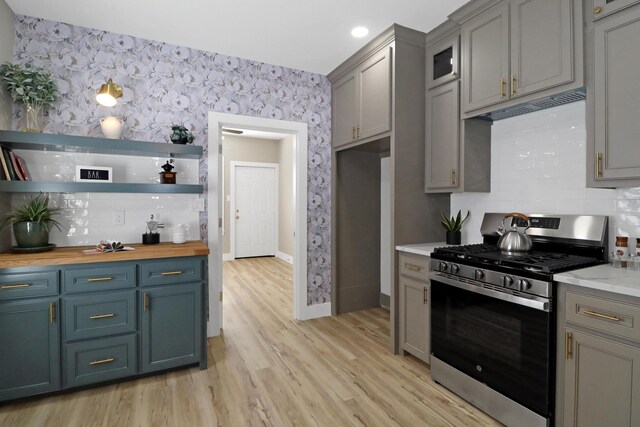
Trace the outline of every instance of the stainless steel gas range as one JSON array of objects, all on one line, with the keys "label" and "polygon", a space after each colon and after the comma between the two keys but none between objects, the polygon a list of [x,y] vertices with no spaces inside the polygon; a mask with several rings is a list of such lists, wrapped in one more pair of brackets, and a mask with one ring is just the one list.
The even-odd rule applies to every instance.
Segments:
[{"label": "stainless steel gas range", "polygon": [[[552,426],[554,413],[555,297],[554,274],[606,262],[608,243],[608,220],[607,216],[563,215],[529,215],[530,227],[527,232],[534,244],[529,252],[505,253],[498,248],[499,230],[506,214],[486,213],[482,225],[483,244],[438,248],[431,254],[431,374],[433,379],[509,426]],[[523,226],[522,219],[508,218],[512,226]]]}]

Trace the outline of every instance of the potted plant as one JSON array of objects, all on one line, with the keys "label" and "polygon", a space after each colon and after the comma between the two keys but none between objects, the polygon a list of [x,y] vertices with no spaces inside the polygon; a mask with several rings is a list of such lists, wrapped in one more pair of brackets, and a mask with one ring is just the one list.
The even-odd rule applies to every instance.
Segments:
[{"label": "potted plant", "polygon": [[38,68],[32,66],[28,64],[24,66],[7,62],[0,66],[0,76],[9,94],[14,102],[23,104],[22,116],[24,123],[21,130],[31,132],[41,132],[43,128],[43,108],[50,105],[55,101],[58,94],[56,83],[52,78],[50,73]]},{"label": "potted plant", "polygon": [[61,209],[48,207],[49,199],[48,194],[40,193],[39,195],[29,197],[25,205],[4,215],[0,221],[0,230],[12,225],[15,238],[19,248],[39,249],[46,250],[55,246],[49,244],[49,235],[52,225],[61,230],[60,223],[53,218]]},{"label": "potted plant", "polygon": [[182,125],[171,125],[172,132],[170,136],[171,141],[175,144],[183,144],[192,143],[194,139],[194,135],[190,132]]},{"label": "potted plant", "polygon": [[462,218],[460,209],[456,216],[449,218],[441,212],[441,223],[446,231],[446,243],[452,245],[459,245],[461,242],[461,229],[464,222],[469,218],[470,212],[468,211],[464,219]]}]

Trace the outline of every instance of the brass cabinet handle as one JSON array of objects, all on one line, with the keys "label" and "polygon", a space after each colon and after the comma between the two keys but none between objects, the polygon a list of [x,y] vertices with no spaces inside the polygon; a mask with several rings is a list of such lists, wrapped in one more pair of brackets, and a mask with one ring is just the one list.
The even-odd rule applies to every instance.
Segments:
[{"label": "brass cabinet handle", "polygon": [[114,279],[111,277],[100,277],[98,278],[91,278],[87,279],[87,282],[95,282],[110,281]]},{"label": "brass cabinet handle", "polygon": [[504,79],[500,79],[500,99],[502,99],[506,96],[505,93],[504,89],[506,83]]},{"label": "brass cabinet handle", "polygon": [[94,360],[90,362],[89,361],[89,365],[99,365],[107,363],[110,363],[116,360],[114,359],[116,358],[110,357],[107,358],[98,360]]},{"label": "brass cabinet handle", "polygon": [[354,125],[352,128],[352,139],[356,140],[355,139],[357,138],[356,133],[356,128]]},{"label": "brass cabinet handle", "polygon": [[90,316],[89,319],[93,320],[97,319],[110,318],[114,317],[116,315],[113,313],[107,313],[109,314],[96,315]]},{"label": "brass cabinet handle", "polygon": [[616,316],[613,316],[607,315],[593,311],[589,310],[584,310],[583,313],[589,316],[610,320],[618,322],[622,321],[622,319]]},{"label": "brass cabinet handle", "polygon": [[595,174],[596,178],[598,178],[602,177],[601,162],[602,164],[602,153],[596,153],[595,158]]},{"label": "brass cabinet handle", "polygon": [[359,138],[360,136],[360,129],[358,125],[356,128],[356,137]]},{"label": "brass cabinet handle", "polygon": [[148,293],[145,292],[143,295],[143,308],[145,312],[149,310],[149,298]]},{"label": "brass cabinet handle", "polygon": [[164,276],[179,275],[183,273],[183,271],[171,271],[169,272],[162,272],[161,275]]},{"label": "brass cabinet handle", "polygon": [[456,184],[456,171],[457,170],[453,169],[451,171],[451,184],[454,185]]},{"label": "brass cabinet handle", "polygon": [[6,285],[1,286],[0,289],[13,289],[22,288],[26,288],[31,286],[31,284],[25,283],[24,284],[20,284]]},{"label": "brass cabinet handle", "polygon": [[425,287],[423,289],[423,304],[427,304],[428,302],[428,289],[429,288]]},{"label": "brass cabinet handle", "polygon": [[55,319],[56,319],[55,310],[55,304],[54,302],[50,302],[49,305],[49,320],[51,324],[54,323]]},{"label": "brass cabinet handle", "polygon": [[593,14],[598,14],[602,12],[602,7],[598,6],[597,6],[593,8]]},{"label": "brass cabinet handle", "polygon": [[404,265],[407,270],[418,272],[423,270],[423,267],[422,267],[418,265],[407,263],[404,264]]},{"label": "brass cabinet handle", "polygon": [[573,336],[572,332],[566,332],[565,335],[565,357],[567,360],[572,359],[573,354],[572,353],[573,340]]},{"label": "brass cabinet handle", "polygon": [[512,74],[511,77],[511,89],[510,94],[511,92],[511,97],[515,96],[516,92],[516,78],[515,74]]}]

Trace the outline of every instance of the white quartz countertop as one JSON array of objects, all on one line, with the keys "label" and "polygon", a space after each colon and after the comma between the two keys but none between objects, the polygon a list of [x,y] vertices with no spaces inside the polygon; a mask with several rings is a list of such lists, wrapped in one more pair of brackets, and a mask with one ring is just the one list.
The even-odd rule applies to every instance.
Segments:
[{"label": "white quartz countertop", "polygon": [[454,246],[452,245],[448,245],[444,242],[435,242],[433,243],[410,244],[404,245],[400,245],[396,246],[396,250],[420,255],[429,256],[434,250],[436,248],[448,246]]},{"label": "white quartz countertop", "polygon": [[579,286],[611,292],[634,297],[640,297],[640,271],[623,268],[613,268],[610,263],[597,266],[563,273],[554,275],[554,280],[561,282]]}]

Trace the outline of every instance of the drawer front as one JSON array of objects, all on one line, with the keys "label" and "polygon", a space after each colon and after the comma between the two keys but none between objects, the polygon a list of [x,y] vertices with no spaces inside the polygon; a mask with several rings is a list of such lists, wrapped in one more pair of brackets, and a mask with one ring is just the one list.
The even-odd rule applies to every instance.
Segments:
[{"label": "drawer front", "polygon": [[136,287],[136,264],[130,264],[110,263],[103,266],[99,266],[88,268],[68,269],[63,271],[65,293],[70,293],[93,292]]},{"label": "drawer front", "polygon": [[429,265],[430,257],[414,254],[401,252],[399,255],[399,268],[400,274],[409,277],[422,281],[428,281]]},{"label": "drawer front", "polygon": [[64,329],[66,341],[100,337],[136,331],[135,306],[136,292],[132,290],[117,292],[66,297],[63,299]]},{"label": "drawer front", "polygon": [[71,343],[65,345],[64,365],[65,369],[65,388],[101,382],[134,375],[137,373],[136,350],[136,334]]},{"label": "drawer front", "polygon": [[201,260],[197,258],[170,259],[148,262],[140,264],[140,282],[142,286],[150,286],[176,283],[197,282],[202,280],[202,271]]},{"label": "drawer front", "polygon": [[28,273],[8,273],[0,274],[0,300],[4,300],[31,297],[48,296],[58,294],[58,270],[48,271]]},{"label": "drawer front", "polygon": [[640,341],[640,327],[638,323],[640,320],[640,307],[616,301],[572,292],[566,292],[566,311],[565,320],[580,325],[603,332],[638,341]]}]

